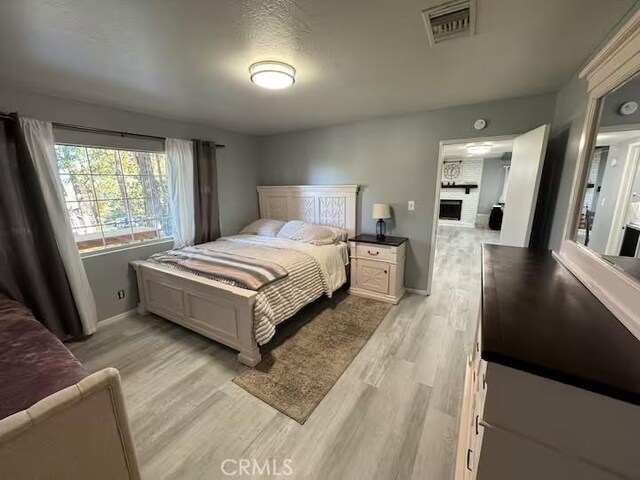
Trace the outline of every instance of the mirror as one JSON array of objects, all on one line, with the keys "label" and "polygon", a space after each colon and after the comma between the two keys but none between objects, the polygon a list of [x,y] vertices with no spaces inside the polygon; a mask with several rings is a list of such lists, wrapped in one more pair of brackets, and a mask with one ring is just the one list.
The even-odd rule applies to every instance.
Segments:
[{"label": "mirror", "polygon": [[600,255],[606,260],[640,281],[640,79],[640,75],[636,75],[617,89],[604,96],[600,101],[601,113],[593,150],[584,177],[582,187],[582,199],[573,240],[583,245]]}]

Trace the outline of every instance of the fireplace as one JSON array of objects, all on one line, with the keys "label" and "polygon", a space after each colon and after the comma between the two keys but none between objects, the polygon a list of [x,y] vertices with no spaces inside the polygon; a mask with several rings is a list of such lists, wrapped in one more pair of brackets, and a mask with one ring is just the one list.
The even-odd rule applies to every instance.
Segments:
[{"label": "fireplace", "polygon": [[462,200],[446,200],[440,199],[440,206],[439,219],[450,220],[460,220],[461,218]]}]

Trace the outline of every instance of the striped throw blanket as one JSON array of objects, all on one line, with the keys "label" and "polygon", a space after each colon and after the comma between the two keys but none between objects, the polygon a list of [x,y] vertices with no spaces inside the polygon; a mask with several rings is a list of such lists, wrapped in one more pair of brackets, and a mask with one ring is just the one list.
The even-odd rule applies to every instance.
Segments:
[{"label": "striped throw blanket", "polygon": [[[285,271],[286,275],[265,285],[257,291],[253,314],[254,318],[254,334],[258,344],[264,345],[274,336],[277,325],[292,316],[304,306],[323,295],[331,297],[334,291],[346,282],[344,263],[339,249],[333,245],[316,246],[290,240],[254,235],[240,235],[232,237],[223,237],[217,241],[186,248],[193,249],[203,255],[211,253],[221,256],[227,256],[239,261],[250,261],[257,260],[278,266]],[[182,270],[201,276],[209,276],[171,262],[160,261],[168,252],[152,256],[149,260],[166,267]],[[218,281],[243,288],[234,279],[221,277]]]},{"label": "striped throw blanket", "polygon": [[258,258],[226,253],[206,248],[206,243],[204,248],[199,246],[186,247],[156,254],[151,257],[151,261],[163,264],[169,264],[175,268],[239,287],[257,291],[271,283],[286,276],[288,272],[278,264]]}]

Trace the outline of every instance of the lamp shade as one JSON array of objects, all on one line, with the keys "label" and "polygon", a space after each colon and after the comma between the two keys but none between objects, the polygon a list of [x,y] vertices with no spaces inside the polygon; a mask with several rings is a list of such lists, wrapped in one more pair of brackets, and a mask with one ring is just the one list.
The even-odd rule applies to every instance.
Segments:
[{"label": "lamp shade", "polygon": [[373,204],[372,219],[387,219],[391,218],[390,206],[388,204],[377,203]]}]

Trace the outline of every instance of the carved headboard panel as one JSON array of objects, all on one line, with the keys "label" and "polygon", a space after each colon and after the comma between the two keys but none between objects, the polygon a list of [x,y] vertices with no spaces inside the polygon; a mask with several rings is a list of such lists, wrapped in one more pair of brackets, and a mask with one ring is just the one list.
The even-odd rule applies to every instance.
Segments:
[{"label": "carved headboard panel", "polygon": [[258,186],[260,217],[282,220],[302,220],[312,223],[343,228],[353,237],[356,233],[356,199],[359,185],[299,185],[297,186]]}]

